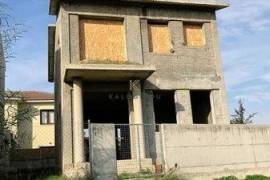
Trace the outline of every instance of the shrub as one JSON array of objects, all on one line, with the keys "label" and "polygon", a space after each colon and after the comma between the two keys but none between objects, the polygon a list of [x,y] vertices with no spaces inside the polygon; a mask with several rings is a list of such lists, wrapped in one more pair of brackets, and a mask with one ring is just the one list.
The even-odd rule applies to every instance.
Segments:
[{"label": "shrub", "polygon": [[246,177],[245,180],[270,180],[270,177],[268,177],[260,175],[250,175]]}]

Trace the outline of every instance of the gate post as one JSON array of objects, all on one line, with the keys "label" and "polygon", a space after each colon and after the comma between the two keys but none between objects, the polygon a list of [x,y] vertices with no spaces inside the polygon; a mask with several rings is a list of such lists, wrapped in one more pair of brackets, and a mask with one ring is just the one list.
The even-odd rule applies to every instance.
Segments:
[{"label": "gate post", "polygon": [[113,124],[91,124],[91,141],[89,147],[91,147],[91,170],[93,179],[98,180],[112,179],[113,180],[117,179],[117,165],[116,154],[115,133],[115,125]]}]

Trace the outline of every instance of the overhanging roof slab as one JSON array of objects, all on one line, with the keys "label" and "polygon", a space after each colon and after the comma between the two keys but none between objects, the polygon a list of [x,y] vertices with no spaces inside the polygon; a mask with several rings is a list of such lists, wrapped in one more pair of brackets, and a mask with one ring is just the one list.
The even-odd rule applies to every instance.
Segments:
[{"label": "overhanging roof slab", "polygon": [[[123,2],[134,2],[143,3],[162,4],[167,4],[178,5],[197,6],[206,7],[216,9],[220,9],[225,8],[229,6],[229,4],[222,0],[112,0],[110,1]],[[56,15],[59,4],[59,2],[64,1],[62,0],[50,0],[50,7],[49,11],[50,15]],[[69,2],[74,1],[76,0],[69,0]],[[109,0],[106,1],[109,2]],[[91,0],[93,1],[95,0]],[[102,0],[98,0],[100,1]]]},{"label": "overhanging roof slab", "polygon": [[67,82],[71,82],[75,79],[77,78],[81,78],[82,80],[91,81],[119,81],[138,80],[142,80],[146,79],[156,70],[154,66],[138,65],[131,65],[103,64],[73,64],[67,66],[65,72],[65,81]]}]

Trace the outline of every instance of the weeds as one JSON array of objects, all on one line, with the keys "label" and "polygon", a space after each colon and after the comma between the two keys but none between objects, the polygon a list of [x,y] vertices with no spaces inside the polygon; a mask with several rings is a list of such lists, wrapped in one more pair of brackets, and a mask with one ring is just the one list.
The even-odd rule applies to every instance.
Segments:
[{"label": "weeds", "polygon": [[268,177],[260,175],[251,175],[253,176],[248,176],[244,179],[247,180],[270,180],[270,177]]},{"label": "weeds", "polygon": [[227,177],[223,177],[215,179],[216,180],[239,180],[237,177],[233,176],[225,176]]},{"label": "weeds", "polygon": [[[261,175],[249,175],[243,180],[270,180],[270,177],[265,176]],[[227,177],[223,177],[215,179],[216,180],[239,180],[237,177],[233,176],[225,176]]]}]

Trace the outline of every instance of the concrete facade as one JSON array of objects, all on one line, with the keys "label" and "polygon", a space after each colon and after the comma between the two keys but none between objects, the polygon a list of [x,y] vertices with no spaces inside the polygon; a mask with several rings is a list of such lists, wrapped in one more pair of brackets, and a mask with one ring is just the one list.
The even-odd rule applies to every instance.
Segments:
[{"label": "concrete facade", "polygon": [[[226,7],[226,3],[204,0],[204,2],[178,0],[180,1],[152,1],[145,4],[144,1],[124,1],[116,3],[106,1],[81,2],[51,1],[51,13],[57,16],[56,25],[49,26],[49,81],[55,83],[56,146],[58,154],[58,165],[63,173],[73,165],[83,161],[80,157],[83,151],[82,146],[82,122],[87,120],[83,118],[82,103],[82,90],[87,83],[91,87],[92,81],[109,82],[114,82],[126,80],[130,81],[130,91],[132,95],[129,105],[129,122],[136,124],[155,124],[155,118],[153,100],[153,91],[160,91],[169,90],[174,92],[175,110],[177,124],[192,124],[192,109],[190,99],[190,90],[206,90],[210,92],[211,110],[212,119],[209,124],[229,124],[224,81],[222,69],[218,39],[215,10]],[[95,70],[96,64],[83,64],[80,60],[80,45],[79,22],[80,18],[90,18],[123,19],[126,39],[127,64],[122,68],[113,68],[118,64],[102,64],[101,71],[107,74],[104,78],[89,79],[89,74]],[[172,54],[157,54],[149,52],[148,21],[163,22],[168,22],[172,44]],[[205,35],[206,46],[199,48],[192,48],[184,45],[183,26],[185,22],[203,24],[203,31]],[[150,152],[145,151],[146,147],[143,145],[139,155],[144,158]],[[142,127],[139,139],[144,139],[145,131]],[[136,76],[129,75],[135,72]],[[130,70],[129,66],[136,69]],[[115,73],[120,79],[116,79]],[[107,66],[113,69],[105,68]]]}]

